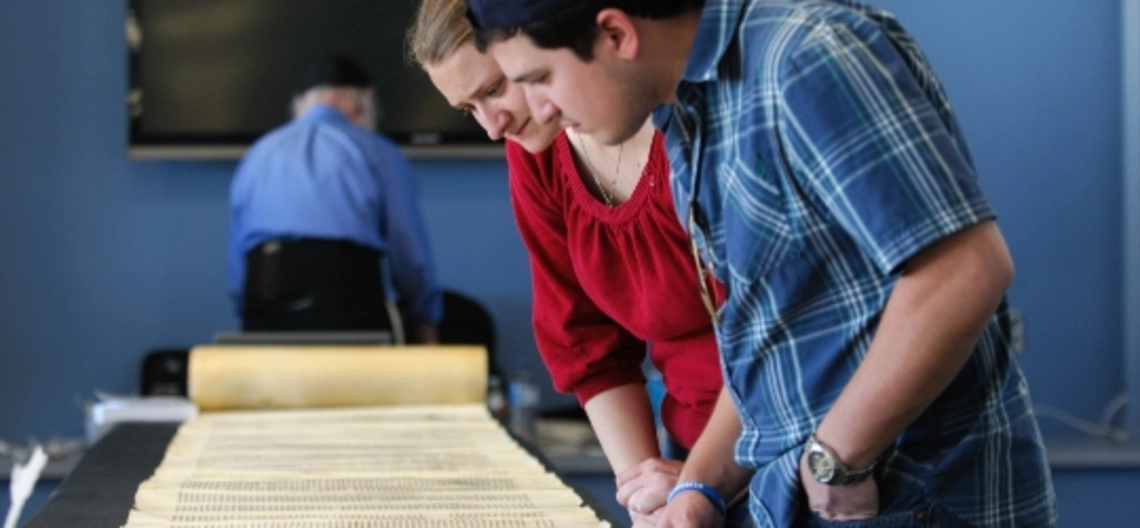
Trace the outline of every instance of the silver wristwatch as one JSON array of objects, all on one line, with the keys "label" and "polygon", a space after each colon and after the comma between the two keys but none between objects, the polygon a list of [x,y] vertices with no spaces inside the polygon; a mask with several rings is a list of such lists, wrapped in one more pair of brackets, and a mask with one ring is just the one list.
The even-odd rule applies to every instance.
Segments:
[{"label": "silver wristwatch", "polygon": [[813,433],[806,442],[804,454],[807,459],[807,466],[813,477],[819,482],[826,485],[841,486],[852,485],[860,483],[871,477],[875,466],[875,462],[864,468],[853,470],[846,467],[829,448],[818,442]]}]

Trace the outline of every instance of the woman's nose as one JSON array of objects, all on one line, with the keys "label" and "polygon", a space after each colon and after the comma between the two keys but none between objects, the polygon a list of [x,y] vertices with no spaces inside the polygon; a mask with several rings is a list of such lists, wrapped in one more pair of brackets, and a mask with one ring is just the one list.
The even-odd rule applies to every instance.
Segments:
[{"label": "woman's nose", "polygon": [[489,106],[477,110],[477,120],[487,133],[489,138],[494,141],[502,139],[507,131],[511,120],[509,113]]}]

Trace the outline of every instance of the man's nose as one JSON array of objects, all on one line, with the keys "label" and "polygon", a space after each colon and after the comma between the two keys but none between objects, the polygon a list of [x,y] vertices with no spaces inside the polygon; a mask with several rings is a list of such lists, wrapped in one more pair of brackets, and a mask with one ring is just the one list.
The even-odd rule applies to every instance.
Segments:
[{"label": "man's nose", "polygon": [[538,123],[545,124],[557,118],[560,114],[558,107],[548,98],[537,90],[526,87],[525,90],[527,102],[534,120]]}]

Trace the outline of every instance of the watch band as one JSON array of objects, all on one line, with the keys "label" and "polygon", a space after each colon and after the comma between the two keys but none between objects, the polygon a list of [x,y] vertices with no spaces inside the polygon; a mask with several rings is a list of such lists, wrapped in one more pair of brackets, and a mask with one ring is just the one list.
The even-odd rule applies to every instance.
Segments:
[{"label": "watch band", "polygon": [[[869,466],[853,470],[844,465],[830,448],[819,442],[812,432],[805,447],[805,454],[808,458],[809,469],[815,479],[823,484],[843,486],[857,484],[866,480],[872,475],[878,460],[872,462]],[[827,475],[820,475],[818,466],[822,465],[830,470]],[[821,460],[817,460],[812,454],[817,454]]]}]

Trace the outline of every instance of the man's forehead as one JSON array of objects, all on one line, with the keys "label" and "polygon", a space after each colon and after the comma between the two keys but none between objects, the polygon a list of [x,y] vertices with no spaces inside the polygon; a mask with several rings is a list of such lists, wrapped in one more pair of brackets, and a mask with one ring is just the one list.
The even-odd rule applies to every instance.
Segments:
[{"label": "man's forehead", "polygon": [[532,73],[538,70],[548,67],[552,58],[556,55],[557,50],[544,49],[537,46],[526,36],[519,34],[508,39],[493,43],[488,49],[488,53],[492,55],[507,77],[511,78]]}]

